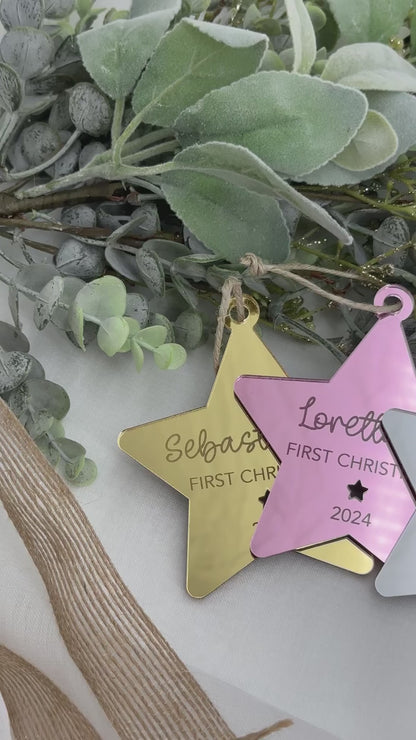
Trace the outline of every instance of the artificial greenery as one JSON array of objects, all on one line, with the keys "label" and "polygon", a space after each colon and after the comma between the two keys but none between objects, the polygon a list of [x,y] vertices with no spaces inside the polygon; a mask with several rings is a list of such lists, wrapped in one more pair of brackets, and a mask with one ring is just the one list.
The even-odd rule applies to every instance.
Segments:
[{"label": "artificial greenery", "polygon": [[[311,341],[319,341],[341,360],[365,333],[371,320],[365,314],[343,310],[346,330],[330,341],[316,333],[313,314],[304,304],[305,291],[292,282],[272,275],[254,277],[239,261],[248,251],[273,264],[292,260],[315,265],[314,281],[328,288],[328,276],[319,272],[322,266],[360,273],[367,279],[358,289],[346,276],[330,282],[331,291],[369,302],[375,289],[389,279],[415,290],[416,266],[414,245],[416,149],[416,11],[413,0],[257,0],[133,0],[130,12],[96,9],[94,0],[1,0],[0,17],[6,31],[0,42],[0,160],[5,189],[0,193],[0,232],[11,244],[1,254],[13,267],[0,276],[9,287],[9,305],[17,327],[21,294],[34,301],[34,322],[41,331],[51,322],[82,350],[93,340],[107,356],[128,352],[139,371],[147,350],[160,368],[175,369],[185,362],[186,350],[197,347],[215,326],[215,311],[225,279],[237,275],[260,303],[262,320]],[[41,238],[47,231],[60,235],[58,248]],[[411,319],[407,327],[411,348],[416,342],[416,323]],[[50,261],[34,256],[40,252],[52,254]]]},{"label": "artificial greenery", "polygon": [[5,322],[0,321],[0,385],[3,397],[47,458],[51,465],[60,469],[62,473],[72,485],[83,486],[90,484],[96,478],[97,470],[95,463],[86,456],[86,450],[80,443],[66,437],[62,421],[68,412],[70,405],[69,397],[60,385],[45,379],[45,372],[41,363],[29,353],[30,346],[27,338],[19,329]]}]

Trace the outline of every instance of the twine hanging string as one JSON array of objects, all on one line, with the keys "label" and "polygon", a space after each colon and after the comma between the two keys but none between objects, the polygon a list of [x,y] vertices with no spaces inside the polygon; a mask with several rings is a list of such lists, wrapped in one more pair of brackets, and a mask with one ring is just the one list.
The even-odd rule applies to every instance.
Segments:
[{"label": "twine hanging string", "polygon": [[326,274],[332,276],[349,279],[353,281],[368,282],[368,276],[358,273],[345,271],[293,262],[279,265],[265,263],[253,253],[248,253],[239,260],[243,266],[247,267],[251,275],[255,277],[263,277],[270,273],[276,274],[292,280],[316,294],[335,303],[346,306],[351,309],[356,309],[372,313],[377,315],[396,312],[401,306],[400,302],[396,302],[391,304],[381,306],[352,300],[341,295],[329,292],[317,284],[297,274],[298,271],[302,271]]},{"label": "twine hanging string", "polygon": [[230,302],[233,297],[235,300],[237,317],[237,321],[242,322],[245,314],[242,289],[240,279],[233,275],[225,280],[222,289],[222,296],[218,314],[216,331],[214,345],[213,361],[215,372],[217,372],[219,367],[223,336],[226,321],[229,311]]},{"label": "twine hanging string", "polygon": [[[69,653],[89,684],[121,740],[235,740],[235,736],[205,693],[135,600],[115,569],[87,518],[69,489],[49,463],[4,401],[0,398],[0,500],[29,552],[44,581],[60,632]],[[82,714],[46,676],[14,653],[0,645],[0,690],[5,702],[14,736],[18,740],[98,740],[98,735]],[[240,740],[258,740],[292,725],[292,720],[284,720],[262,730],[248,735]]]}]

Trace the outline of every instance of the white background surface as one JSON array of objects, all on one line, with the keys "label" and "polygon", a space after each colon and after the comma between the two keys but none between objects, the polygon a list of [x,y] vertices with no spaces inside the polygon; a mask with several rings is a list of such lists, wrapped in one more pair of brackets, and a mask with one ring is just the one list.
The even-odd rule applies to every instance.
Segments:
[{"label": "white background surface", "polygon": [[[416,600],[412,598],[386,600],[374,590],[374,574],[361,578],[293,553],[255,562],[203,601],[192,600],[185,591],[187,501],[119,451],[115,442],[121,429],[205,404],[213,381],[211,344],[194,352],[182,370],[165,373],[154,368],[150,356],[140,377],[135,373],[131,360],[125,356],[109,359],[93,347],[83,355],[52,327],[37,333],[27,308],[23,313],[24,329],[30,339],[32,353],[44,363],[48,379],[61,383],[70,394],[72,406],[65,425],[67,434],[84,444],[100,469],[96,484],[76,494],[106,549],[132,593],[187,665],[195,672],[237,732],[248,732],[289,713],[324,729],[343,740],[404,740],[415,737],[414,701],[416,685]],[[77,703],[107,740],[115,737],[96,701],[68,656],[59,637],[43,584],[5,512],[0,507],[0,640],[45,671]],[[267,343],[289,374],[300,377],[329,377],[337,363],[324,351],[267,333]],[[237,688],[283,711],[279,712],[251,704],[237,692]],[[6,291],[0,288],[0,319],[9,320]],[[301,740],[310,736],[299,727],[280,736]],[[215,678],[236,688],[219,685]]]}]

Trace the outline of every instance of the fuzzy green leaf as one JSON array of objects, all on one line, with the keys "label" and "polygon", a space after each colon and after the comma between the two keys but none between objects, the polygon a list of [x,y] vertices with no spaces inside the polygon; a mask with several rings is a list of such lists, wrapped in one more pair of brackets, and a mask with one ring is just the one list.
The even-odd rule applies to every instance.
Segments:
[{"label": "fuzzy green leaf", "polygon": [[78,42],[84,66],[101,89],[114,100],[128,96],[132,91],[144,67],[169,25],[171,15],[169,11],[149,13],[130,20],[119,20],[85,32],[78,36]]},{"label": "fuzzy green leaf", "polygon": [[169,344],[164,344],[154,351],[154,360],[157,366],[162,369],[176,369],[180,367],[185,363],[187,355],[186,350],[181,345],[174,343],[167,343]]},{"label": "fuzzy green leaf", "polygon": [[373,41],[388,42],[399,30],[412,5],[412,0],[328,0],[329,6],[339,26],[344,44],[351,44],[362,41]]},{"label": "fuzzy green leaf", "polygon": [[293,71],[306,74],[309,73],[315,61],[316,53],[316,42],[315,33],[311,18],[304,4],[303,0],[285,0],[286,11],[288,17],[294,52],[294,60]]},{"label": "fuzzy green leaf", "polygon": [[68,438],[64,437],[62,438],[58,438],[54,440],[53,444],[65,462],[74,465],[79,464],[79,462],[84,460],[86,452],[85,448],[77,442]]},{"label": "fuzzy green leaf", "polygon": [[398,138],[393,128],[384,116],[376,111],[369,110],[365,120],[353,139],[350,143],[338,156],[334,158],[334,162],[347,169],[357,171],[362,171],[385,162],[395,155],[398,145]]},{"label": "fuzzy green leaf", "polygon": [[124,345],[129,335],[129,326],[126,320],[118,316],[114,316],[103,320],[99,328],[97,336],[97,342],[100,348],[110,357],[116,354]]},{"label": "fuzzy green leaf", "polygon": [[322,79],[329,80],[336,83],[361,90],[382,90],[412,92],[416,93],[416,71],[414,67],[397,53],[387,46],[380,43],[356,43],[339,49],[330,56],[322,74]]},{"label": "fuzzy green leaf", "polygon": [[126,289],[124,283],[117,277],[108,275],[94,280],[87,284],[78,292],[74,301],[74,305],[81,308],[84,314],[87,314],[99,320],[103,320],[114,316],[119,317],[124,315],[126,308]]},{"label": "fuzzy green leaf", "polygon": [[348,184],[356,184],[369,179],[382,172],[396,160],[398,156],[408,151],[416,142],[416,132],[414,122],[416,118],[416,99],[413,95],[402,93],[378,92],[374,91],[367,94],[371,109],[376,110],[386,118],[397,134],[398,140],[398,147],[396,153],[383,163],[365,171],[354,172],[346,169],[332,162],[302,178],[309,184],[341,186]]},{"label": "fuzzy green leaf", "polygon": [[228,144],[213,142],[198,146],[191,147],[178,154],[173,161],[175,169],[163,175],[162,188],[169,203],[195,235],[215,253],[235,263],[248,251],[255,251],[263,260],[279,262],[286,260],[289,252],[289,233],[276,198],[283,198],[304,214],[328,230],[344,243],[350,243],[351,237],[325,210],[300,194],[261,160],[246,148]]},{"label": "fuzzy green leaf", "polygon": [[132,102],[135,113],[141,111],[145,122],[161,126],[171,126],[181,111],[198,100],[208,92],[254,72],[259,68],[268,44],[267,37],[250,31],[187,19],[183,19],[161,41],[137,85]]},{"label": "fuzzy green leaf", "polygon": [[213,91],[180,115],[175,125],[181,144],[185,146],[210,140],[223,141],[244,146],[256,154],[275,170],[290,176],[299,176],[311,171],[329,161],[347,146],[364,120],[368,107],[366,97],[358,91],[329,83],[316,78],[294,73],[272,71],[259,73],[238,81],[227,87]]},{"label": "fuzzy green leaf", "polygon": [[181,0],[132,0],[131,13],[131,17],[143,16],[157,11],[169,11],[170,15],[170,20],[178,13],[181,7]]}]

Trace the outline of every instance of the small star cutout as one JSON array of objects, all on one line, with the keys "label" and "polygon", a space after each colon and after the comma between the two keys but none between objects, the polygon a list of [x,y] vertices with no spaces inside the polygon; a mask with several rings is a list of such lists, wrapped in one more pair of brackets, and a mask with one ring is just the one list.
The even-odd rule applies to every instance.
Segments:
[{"label": "small star cutout", "polygon": [[264,507],[270,494],[270,490],[268,488],[264,494],[265,495],[260,496],[258,499],[259,502],[262,503],[264,509]]},{"label": "small star cutout", "polygon": [[349,499],[356,499],[362,502],[363,500],[364,493],[368,491],[368,489],[362,485],[361,480],[359,480],[354,484],[348,484],[348,488],[350,492]]}]

